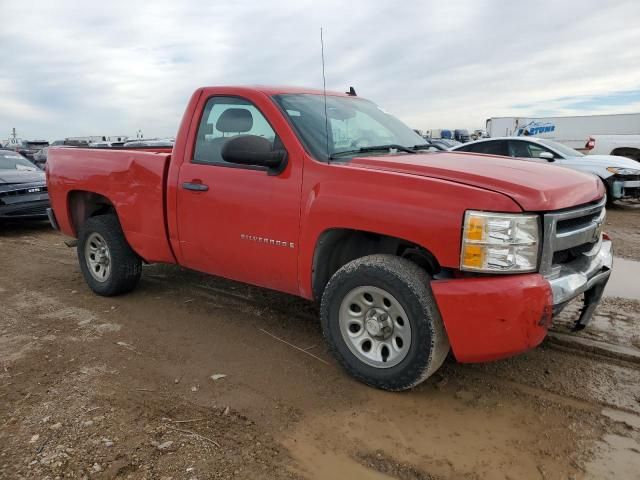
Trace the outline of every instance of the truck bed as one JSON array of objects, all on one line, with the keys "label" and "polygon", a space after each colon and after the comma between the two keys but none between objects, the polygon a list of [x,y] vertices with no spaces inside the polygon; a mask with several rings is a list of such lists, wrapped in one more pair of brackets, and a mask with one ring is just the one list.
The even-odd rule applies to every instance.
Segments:
[{"label": "truck bed", "polygon": [[123,149],[63,148],[52,148],[49,153],[47,164],[47,178],[53,208],[57,216],[57,221],[62,232],[72,237],[78,237],[74,220],[88,213],[74,206],[74,199],[91,192],[103,197],[116,211],[127,240],[133,249],[146,261],[174,263],[175,259],[169,243],[166,222],[166,198],[167,172],[171,155],[167,148]]}]

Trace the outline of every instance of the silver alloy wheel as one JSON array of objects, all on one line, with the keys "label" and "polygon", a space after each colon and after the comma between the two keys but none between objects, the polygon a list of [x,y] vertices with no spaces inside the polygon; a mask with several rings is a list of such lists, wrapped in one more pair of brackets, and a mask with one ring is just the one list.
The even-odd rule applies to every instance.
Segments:
[{"label": "silver alloy wheel", "polygon": [[411,345],[411,328],[409,320],[403,308],[396,298],[381,288],[370,286],[361,286],[353,289],[346,295],[341,303],[339,313],[339,325],[343,339],[350,350],[358,359],[370,366],[377,368],[390,368],[401,362],[406,356]]},{"label": "silver alloy wheel", "polygon": [[93,278],[100,282],[104,282],[108,280],[111,272],[111,261],[110,252],[107,244],[103,237],[95,232],[89,235],[85,244],[84,253],[87,266]]}]

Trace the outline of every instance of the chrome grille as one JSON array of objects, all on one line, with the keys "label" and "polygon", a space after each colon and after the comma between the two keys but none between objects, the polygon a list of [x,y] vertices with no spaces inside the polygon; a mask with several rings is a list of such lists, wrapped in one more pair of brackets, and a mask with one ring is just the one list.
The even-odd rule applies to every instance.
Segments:
[{"label": "chrome grille", "polygon": [[606,197],[596,203],[576,208],[548,213],[543,216],[544,234],[540,268],[540,273],[549,277],[555,277],[560,271],[561,265],[577,260],[584,255],[589,255],[596,252],[601,242],[601,235],[606,213],[605,209]]}]

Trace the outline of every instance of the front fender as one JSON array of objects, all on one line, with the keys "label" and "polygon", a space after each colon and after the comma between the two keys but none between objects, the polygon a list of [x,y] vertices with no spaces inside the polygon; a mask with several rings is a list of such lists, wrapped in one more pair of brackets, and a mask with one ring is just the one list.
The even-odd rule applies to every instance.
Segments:
[{"label": "front fender", "polygon": [[459,250],[464,212],[470,208],[507,212],[517,212],[521,211],[515,202],[503,194],[449,181],[397,173],[345,168],[330,165],[333,174],[324,178],[316,173],[306,176],[303,186],[299,264],[299,280],[301,296],[312,299],[313,256],[320,236],[327,230],[337,228],[376,233],[402,239],[425,248],[434,255],[442,267],[457,268],[459,264]]}]

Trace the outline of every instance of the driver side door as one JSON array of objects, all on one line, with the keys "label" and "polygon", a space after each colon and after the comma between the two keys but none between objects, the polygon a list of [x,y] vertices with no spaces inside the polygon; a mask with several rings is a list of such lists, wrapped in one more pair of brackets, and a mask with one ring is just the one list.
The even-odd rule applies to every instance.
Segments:
[{"label": "driver side door", "polygon": [[229,163],[222,158],[221,150],[226,141],[238,135],[255,135],[267,139],[275,149],[285,148],[266,117],[254,103],[243,97],[213,96],[203,100],[202,113],[191,154],[184,161],[178,174],[177,208],[178,230],[181,263],[186,267],[231,279],[293,293],[298,293],[297,270],[298,241],[302,171],[301,159],[289,158],[285,169],[276,175],[262,167]]}]

